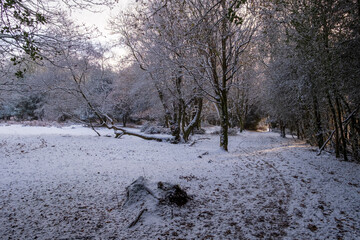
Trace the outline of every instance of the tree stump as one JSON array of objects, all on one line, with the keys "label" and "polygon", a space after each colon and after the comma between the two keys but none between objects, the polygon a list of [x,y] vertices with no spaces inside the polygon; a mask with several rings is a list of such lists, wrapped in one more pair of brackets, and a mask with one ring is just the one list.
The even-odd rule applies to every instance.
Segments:
[{"label": "tree stump", "polygon": [[122,206],[130,210],[130,214],[129,219],[133,219],[130,223],[128,227],[131,228],[135,226],[141,219],[149,215],[159,214],[163,209],[163,205],[173,206],[175,205],[180,207],[186,204],[190,198],[185,191],[178,186],[180,185],[161,182],[157,182],[157,188],[152,191],[148,186],[149,186],[145,178],[144,177],[140,177],[129,185],[126,189],[126,200]]},{"label": "tree stump", "polygon": [[159,201],[162,203],[174,204],[178,206],[182,206],[186,204],[190,198],[184,190],[179,187],[181,186],[168,183],[158,182],[158,189],[159,189],[163,191],[161,200]]}]

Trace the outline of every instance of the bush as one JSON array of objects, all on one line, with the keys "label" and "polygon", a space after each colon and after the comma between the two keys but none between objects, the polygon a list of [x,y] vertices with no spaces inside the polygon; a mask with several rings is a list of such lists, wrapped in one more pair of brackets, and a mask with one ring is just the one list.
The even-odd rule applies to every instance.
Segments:
[{"label": "bush", "polygon": [[14,107],[13,106],[5,105],[0,105],[0,119],[9,120],[10,120],[11,117],[15,115]]},{"label": "bush", "polygon": [[28,97],[23,97],[16,105],[14,111],[15,116],[20,120],[37,120],[42,118],[43,116],[44,95],[36,94]]},{"label": "bush", "polygon": [[143,124],[140,130],[141,132],[145,132],[151,125],[150,122],[145,122],[147,123]]}]

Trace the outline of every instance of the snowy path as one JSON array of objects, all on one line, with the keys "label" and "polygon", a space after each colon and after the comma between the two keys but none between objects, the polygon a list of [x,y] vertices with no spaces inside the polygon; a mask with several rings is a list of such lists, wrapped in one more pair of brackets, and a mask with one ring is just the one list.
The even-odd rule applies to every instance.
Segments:
[{"label": "snowy path", "polygon": [[[193,146],[151,142],[128,136],[121,139],[98,137],[86,129],[73,135],[68,131],[57,130],[51,135],[52,130],[38,131],[39,135],[31,131],[12,132],[0,125],[0,239],[31,239],[36,237],[40,239],[360,239],[360,165],[339,161],[326,153],[319,157],[310,147],[299,141],[278,138],[277,134],[249,132],[230,138],[229,154],[218,150],[218,138],[210,135]],[[194,199],[181,208],[160,207],[154,212],[145,213],[137,225],[128,229],[129,223],[137,216],[135,211],[121,207],[125,197],[125,187],[140,176],[145,176],[154,186],[159,181],[179,183]]]}]

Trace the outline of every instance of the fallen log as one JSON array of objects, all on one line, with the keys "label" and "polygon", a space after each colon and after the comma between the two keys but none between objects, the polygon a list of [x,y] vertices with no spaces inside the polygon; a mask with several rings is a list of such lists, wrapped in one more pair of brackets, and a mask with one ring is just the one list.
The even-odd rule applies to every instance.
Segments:
[{"label": "fallen log", "polygon": [[172,138],[171,137],[167,138],[163,138],[152,136],[150,136],[133,132],[128,131],[122,128],[114,127],[116,128],[115,133],[115,138],[119,138],[124,135],[136,136],[137,137],[147,140],[154,140],[159,142],[166,141],[171,141]]},{"label": "fallen log", "polygon": [[336,130],[337,129],[333,130],[330,136],[329,137],[322,146],[319,150],[318,154],[317,155],[317,156],[321,155],[322,152],[327,144],[332,138]]},{"label": "fallen log", "polygon": [[[351,122],[349,120],[353,117],[358,110],[360,108],[355,109],[351,114],[348,115],[348,116],[342,123],[343,126],[339,126],[341,127],[345,127],[344,128]],[[318,154],[317,155],[317,156],[321,155],[322,152],[327,144],[332,138],[334,134],[337,129],[334,129],[329,137],[322,146],[319,150]]]}]

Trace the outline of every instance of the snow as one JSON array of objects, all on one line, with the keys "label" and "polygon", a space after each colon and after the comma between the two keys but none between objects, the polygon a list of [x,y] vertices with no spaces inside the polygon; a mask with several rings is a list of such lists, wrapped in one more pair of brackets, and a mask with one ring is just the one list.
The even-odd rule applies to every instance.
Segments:
[{"label": "snow", "polygon": [[[80,125],[73,125],[61,127],[48,126],[48,127],[27,126],[19,125],[0,125],[0,134],[9,135],[26,135],[24,136],[33,135],[56,135],[87,136],[91,136],[91,135],[95,136],[97,135],[92,129],[83,127]],[[100,133],[104,134],[107,133],[111,133],[111,130],[104,129],[100,129]]]},{"label": "snow", "polygon": [[[52,127],[27,127],[11,125],[0,127],[0,232],[3,239],[75,239],[79,238],[100,239],[360,239],[360,165],[349,162],[343,162],[326,153],[316,157],[314,149],[303,142],[289,138],[283,140],[275,133],[246,132],[229,138],[229,152],[219,150],[218,136],[208,134],[194,137],[199,140],[194,144],[174,144],[145,140],[131,136],[124,136],[120,139],[98,136],[90,129],[79,126],[58,128]],[[154,189],[159,181],[179,184],[193,198],[183,207],[156,206],[143,214],[135,227],[128,228],[129,224],[136,218],[141,209],[124,207],[126,187],[142,175]],[[111,134],[108,130],[100,129],[101,135]]]}]

